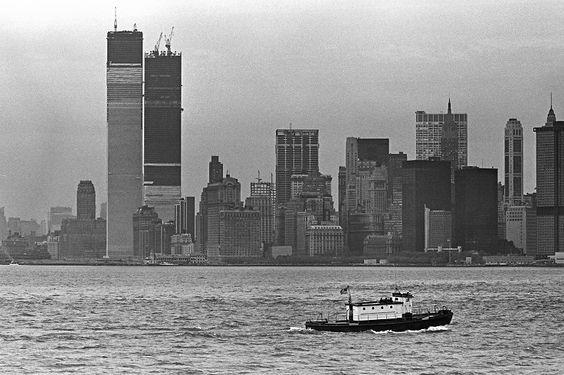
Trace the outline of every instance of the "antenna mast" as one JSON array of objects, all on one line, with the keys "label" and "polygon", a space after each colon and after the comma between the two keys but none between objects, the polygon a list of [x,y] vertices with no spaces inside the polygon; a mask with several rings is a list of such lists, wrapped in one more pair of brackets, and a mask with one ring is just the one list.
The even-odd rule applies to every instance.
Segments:
[{"label": "antenna mast", "polygon": [[117,32],[117,7],[118,6],[114,7],[114,32]]}]

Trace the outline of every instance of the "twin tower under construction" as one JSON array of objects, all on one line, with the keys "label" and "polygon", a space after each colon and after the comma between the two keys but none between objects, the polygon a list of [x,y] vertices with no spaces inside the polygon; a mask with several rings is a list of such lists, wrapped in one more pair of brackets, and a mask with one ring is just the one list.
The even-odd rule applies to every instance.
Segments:
[{"label": "twin tower under construction", "polygon": [[108,175],[107,245],[106,258],[126,259],[135,257],[133,246],[133,214],[142,204],[152,206],[164,222],[174,219],[174,206],[181,198],[181,53],[171,52],[170,45],[173,29],[166,39],[166,50],[160,51],[159,46],[162,35],[152,51],[143,54],[143,33],[135,28],[131,31],[118,31],[115,23],[114,30],[107,33],[107,116],[108,141],[107,145]]}]

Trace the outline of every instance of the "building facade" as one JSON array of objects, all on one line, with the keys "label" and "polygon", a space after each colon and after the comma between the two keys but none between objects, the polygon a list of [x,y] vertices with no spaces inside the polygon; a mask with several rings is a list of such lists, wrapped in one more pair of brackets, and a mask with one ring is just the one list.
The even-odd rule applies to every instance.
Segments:
[{"label": "building facade", "polygon": [[496,250],[498,237],[497,232],[498,225],[497,178],[497,169],[493,168],[465,167],[455,173],[455,246],[461,246],[466,251]]},{"label": "building facade", "polygon": [[533,128],[536,135],[536,178],[537,194],[536,198],[537,208],[537,249],[536,254],[529,254],[542,259],[564,249],[564,121],[557,121],[554,111],[551,105],[545,126]]},{"label": "building facade", "polygon": [[241,186],[237,179],[228,175],[224,178],[218,173],[223,171],[223,167],[217,157],[212,157],[212,161],[210,165],[209,175],[210,179],[207,185],[203,190],[201,196],[198,219],[200,222],[196,225],[200,228],[197,234],[199,250],[209,258],[220,258],[220,211],[237,209],[242,207],[241,196]]},{"label": "building facade", "polygon": [[144,131],[144,203],[154,208],[164,222],[175,219],[175,205],[181,196],[181,54],[170,50],[171,45],[167,44],[168,51],[160,51],[156,49],[145,54]]},{"label": "building facade", "polygon": [[175,234],[183,234],[187,233],[191,235],[191,239],[194,240],[195,238],[195,197],[187,196],[179,199],[175,206]]},{"label": "building facade", "polygon": [[505,201],[510,205],[518,205],[522,203],[523,199],[523,131],[521,122],[514,118],[508,120],[505,128],[504,149],[504,180],[505,192],[504,190]]},{"label": "building facade", "polygon": [[453,240],[452,233],[452,229],[453,219],[450,211],[440,210],[431,210],[425,206],[425,249],[441,247],[445,247],[450,248]]},{"label": "building facade", "polygon": [[[468,155],[468,132],[467,127],[468,123],[467,114],[463,113],[451,113],[450,98],[447,113],[429,114],[423,111],[416,111],[416,160],[428,160],[436,156],[442,160],[450,160],[457,159],[456,168],[459,169],[467,165]],[[457,144],[452,142],[455,135],[450,129],[453,124],[456,126],[456,132]],[[453,157],[455,152],[458,158]]]},{"label": "building facade", "polygon": [[111,258],[129,258],[134,255],[133,248],[132,215],[142,203],[143,199],[142,187],[143,187],[142,143],[143,71],[143,34],[137,30],[129,31],[118,31],[115,24],[114,31],[107,32],[107,81],[108,177],[107,256]]},{"label": "building facade", "polygon": [[307,228],[306,236],[307,248],[309,256],[332,256],[334,257],[342,255],[344,250],[344,233],[342,228],[337,225],[312,225]]},{"label": "building facade", "polygon": [[88,180],[83,180],[79,182],[77,190],[77,220],[94,220],[96,217],[96,198],[95,189],[92,181]]},{"label": "building facade", "polygon": [[258,211],[260,214],[260,240],[263,245],[268,246],[274,242],[275,230],[275,209],[276,205],[275,192],[275,188],[271,182],[258,181],[250,184],[250,197],[247,197],[245,203],[245,207]]},{"label": "building facade", "polygon": [[414,160],[404,162],[402,170],[403,175],[402,188],[402,251],[424,251],[425,247],[425,206],[431,210],[438,210],[451,211],[451,163],[448,161],[432,160]]},{"label": "building facade", "polygon": [[276,196],[278,205],[284,204],[291,199],[291,184],[290,179],[292,175],[296,175],[303,174],[307,175],[319,172],[319,131],[316,129],[276,129]]},{"label": "building facade", "polygon": [[221,210],[219,214],[219,247],[218,251],[219,259],[234,258],[258,258],[263,256],[263,250],[260,239],[260,212],[241,208],[233,210]]}]

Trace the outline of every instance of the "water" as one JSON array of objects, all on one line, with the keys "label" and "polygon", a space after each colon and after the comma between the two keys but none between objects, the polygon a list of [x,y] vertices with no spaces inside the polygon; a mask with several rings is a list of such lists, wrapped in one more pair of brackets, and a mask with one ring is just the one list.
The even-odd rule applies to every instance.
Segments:
[{"label": "water", "polygon": [[[0,266],[0,373],[73,373],[292,374],[517,374],[560,374],[564,372],[564,269],[550,268],[378,268],[346,267],[91,267],[66,266]],[[339,289],[351,284],[354,297],[379,297],[392,291],[396,285],[413,293],[420,305],[446,305],[455,312],[452,325],[419,331],[398,333],[389,332],[335,333],[304,330],[304,321],[319,311],[334,313],[342,311],[346,297],[339,294]]]}]

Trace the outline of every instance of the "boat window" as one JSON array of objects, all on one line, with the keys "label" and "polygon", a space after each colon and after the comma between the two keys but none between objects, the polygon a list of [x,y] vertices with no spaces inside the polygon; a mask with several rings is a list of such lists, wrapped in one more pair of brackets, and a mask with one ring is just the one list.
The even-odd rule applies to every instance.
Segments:
[{"label": "boat window", "polygon": [[365,310],[364,306],[363,309],[364,310]]},{"label": "boat window", "polygon": [[371,308],[374,309],[374,307]]},{"label": "boat window", "polygon": [[390,308],[393,308],[393,306],[390,306]]},{"label": "boat window", "polygon": [[383,305],[381,308],[382,309],[384,309]]}]

